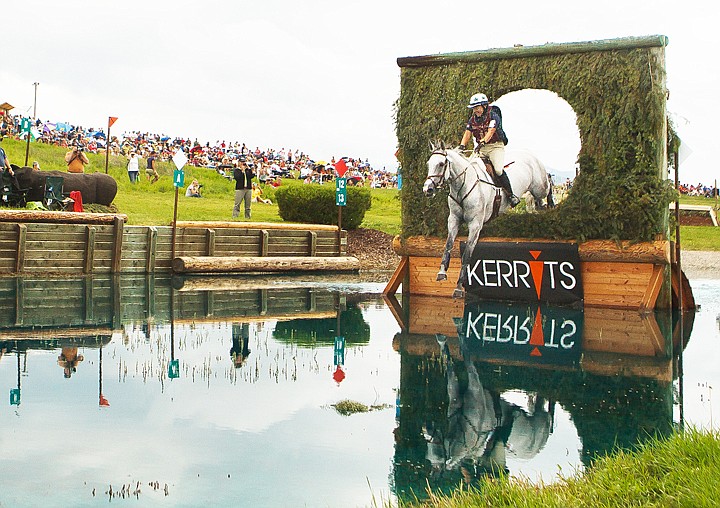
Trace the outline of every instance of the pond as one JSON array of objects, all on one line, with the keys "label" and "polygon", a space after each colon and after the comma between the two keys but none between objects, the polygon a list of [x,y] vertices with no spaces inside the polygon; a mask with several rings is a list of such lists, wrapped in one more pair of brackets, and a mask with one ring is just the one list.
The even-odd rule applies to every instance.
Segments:
[{"label": "pond", "polygon": [[505,469],[510,475],[548,482],[591,466],[594,458],[618,446],[632,448],[649,435],[667,435],[681,424],[714,428],[713,405],[719,406],[713,388],[720,380],[716,364],[720,351],[720,280],[691,281],[699,311],[683,315],[684,335],[680,333],[679,316],[662,313],[646,316],[619,311],[576,310],[416,298],[386,301],[379,295],[385,285],[353,280],[268,280],[260,278],[178,279],[143,277],[64,279],[0,279],[0,391],[6,393],[0,409],[0,505],[54,505],[95,506],[112,502],[159,506],[379,506],[386,500],[422,498],[427,485],[447,491]]}]

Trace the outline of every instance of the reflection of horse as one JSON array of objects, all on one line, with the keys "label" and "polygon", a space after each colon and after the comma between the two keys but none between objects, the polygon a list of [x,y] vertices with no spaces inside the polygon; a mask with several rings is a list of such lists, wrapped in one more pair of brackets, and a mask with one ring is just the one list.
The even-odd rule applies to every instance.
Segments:
[{"label": "reflection of horse", "polygon": [[432,423],[425,426],[425,438],[427,442],[427,457],[437,475],[446,470],[459,470],[468,481],[486,474],[496,475],[501,472],[507,473],[506,454],[522,459],[531,459],[545,446],[552,427],[552,418],[546,407],[546,400],[529,396],[528,408],[509,402],[498,393],[485,388],[480,380],[477,369],[467,354],[462,353],[467,373],[467,387],[462,390],[444,335],[437,335],[446,367],[446,374],[448,396],[447,425]]},{"label": "reflection of horse", "polygon": [[[470,161],[456,150],[446,149],[442,147],[433,147],[432,154],[428,161],[428,175],[423,187],[424,195],[431,197],[446,184],[448,188],[448,204],[450,212],[447,225],[448,235],[440,269],[437,275],[437,281],[447,280],[446,271],[449,265],[451,252],[461,222],[467,223],[469,232],[467,244],[462,259],[460,276],[453,297],[460,297],[464,295],[463,284],[466,280],[465,268],[468,264],[483,226],[493,215],[495,196],[499,194],[500,202],[498,212],[502,214],[509,206],[507,197],[493,181],[486,167],[478,161]],[[524,150],[515,151],[507,150],[505,161],[509,161],[507,173],[513,188],[518,197],[530,191],[537,208],[542,208],[542,200],[551,195],[551,183],[545,167],[535,156]]]}]

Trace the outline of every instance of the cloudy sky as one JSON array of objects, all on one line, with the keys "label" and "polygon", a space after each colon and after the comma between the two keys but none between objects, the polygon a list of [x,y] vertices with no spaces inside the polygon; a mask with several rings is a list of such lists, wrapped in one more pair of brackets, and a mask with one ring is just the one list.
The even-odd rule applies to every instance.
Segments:
[{"label": "cloudy sky", "polygon": [[[242,141],[252,147],[299,148],[317,159],[344,156],[368,158],[375,167],[396,167],[393,104],[399,94],[398,57],[509,47],[663,34],[668,36],[667,61],[670,112],[693,154],[683,164],[681,180],[710,182],[718,176],[713,157],[720,106],[711,87],[720,77],[711,35],[717,30],[707,2],[652,0],[594,2],[512,0],[492,5],[421,0],[385,2],[369,0],[291,2],[284,0],[267,0],[260,2],[207,0],[203,2],[180,0],[97,2],[31,0],[3,5],[3,46],[0,75],[0,100],[17,106],[13,113],[32,113],[36,81],[38,118],[97,127],[106,125],[108,116],[120,117],[112,132],[140,130],[208,141],[225,140]],[[559,111],[557,147],[538,146],[539,155],[552,167],[567,170],[573,168],[579,141],[573,138],[573,115],[567,116],[560,101],[548,100],[549,111]],[[528,99],[514,103],[505,97],[516,127],[513,141],[535,150],[532,119],[542,115],[528,109]]]}]

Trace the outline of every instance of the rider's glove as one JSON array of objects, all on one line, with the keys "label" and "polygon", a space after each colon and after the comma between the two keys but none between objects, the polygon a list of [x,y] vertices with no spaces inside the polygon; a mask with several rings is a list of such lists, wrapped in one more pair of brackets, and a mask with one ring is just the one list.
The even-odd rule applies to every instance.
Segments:
[{"label": "rider's glove", "polygon": [[476,146],[475,149],[476,152],[478,152],[486,145],[485,141],[479,141]]},{"label": "rider's glove", "polygon": [[465,151],[466,150],[466,146],[463,144],[461,144],[457,146],[457,150],[461,151]]}]

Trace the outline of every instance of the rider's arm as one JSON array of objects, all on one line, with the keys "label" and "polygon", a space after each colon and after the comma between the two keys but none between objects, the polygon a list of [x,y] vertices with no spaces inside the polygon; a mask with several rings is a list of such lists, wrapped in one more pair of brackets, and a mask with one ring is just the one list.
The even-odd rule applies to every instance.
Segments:
[{"label": "rider's arm", "polygon": [[471,131],[469,130],[465,130],[460,144],[463,146],[467,146],[471,139],[472,135]]},{"label": "rider's arm", "polygon": [[486,134],[482,140],[483,143],[488,143],[489,141],[494,135],[497,129],[495,128],[489,128]]}]

